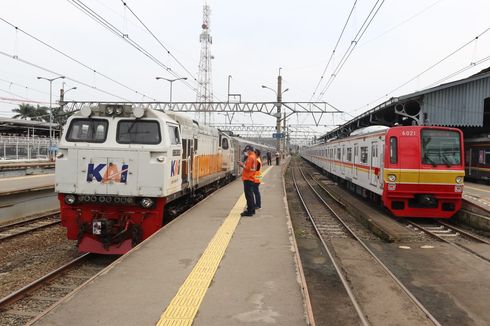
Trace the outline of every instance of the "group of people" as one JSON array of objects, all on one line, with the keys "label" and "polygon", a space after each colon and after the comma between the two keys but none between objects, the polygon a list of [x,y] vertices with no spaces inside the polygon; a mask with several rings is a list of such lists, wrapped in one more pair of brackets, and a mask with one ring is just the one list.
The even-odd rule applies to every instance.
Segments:
[{"label": "group of people", "polygon": [[242,177],[244,187],[244,191],[247,203],[247,209],[241,213],[241,216],[253,216],[256,210],[261,209],[261,197],[259,188],[262,178],[261,169],[262,165],[261,158],[261,154],[260,150],[256,149],[249,145],[244,147],[244,153],[245,157],[244,162],[241,161],[237,163],[243,168]]}]

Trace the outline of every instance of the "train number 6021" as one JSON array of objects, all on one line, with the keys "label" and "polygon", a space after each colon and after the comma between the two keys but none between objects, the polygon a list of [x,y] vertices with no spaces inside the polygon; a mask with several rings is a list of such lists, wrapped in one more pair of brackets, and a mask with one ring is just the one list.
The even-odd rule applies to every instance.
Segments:
[{"label": "train number 6021", "polygon": [[406,131],[402,131],[402,136],[416,136],[416,132],[412,130],[408,130]]}]

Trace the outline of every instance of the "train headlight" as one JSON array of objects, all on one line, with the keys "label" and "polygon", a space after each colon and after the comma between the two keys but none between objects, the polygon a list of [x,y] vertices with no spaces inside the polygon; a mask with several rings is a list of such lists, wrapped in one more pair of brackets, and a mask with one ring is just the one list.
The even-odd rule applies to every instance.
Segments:
[{"label": "train headlight", "polygon": [[115,114],[117,115],[121,115],[123,112],[123,107],[121,106],[117,106],[114,111]]},{"label": "train headlight", "polygon": [[141,206],[144,208],[151,208],[153,206],[154,202],[151,198],[142,198],[140,202]]},{"label": "train headlight", "polygon": [[163,156],[158,156],[157,159],[159,162],[165,162],[165,156],[161,155]]},{"label": "train headlight", "polygon": [[396,180],[396,175],[392,174],[389,174],[388,176],[388,180],[391,182],[395,182]]},{"label": "train headlight", "polygon": [[62,153],[57,153],[56,156],[57,159],[59,159],[63,158],[64,154]]},{"label": "train headlight", "polygon": [[455,182],[458,184],[462,184],[464,179],[462,176],[458,176],[455,178]]},{"label": "train headlight", "polygon": [[65,203],[69,205],[73,205],[76,201],[76,197],[74,195],[68,194],[69,195],[65,195],[64,199]]},{"label": "train headlight", "polygon": [[112,106],[107,106],[105,109],[105,113],[108,115],[113,115],[114,113],[114,107]]}]

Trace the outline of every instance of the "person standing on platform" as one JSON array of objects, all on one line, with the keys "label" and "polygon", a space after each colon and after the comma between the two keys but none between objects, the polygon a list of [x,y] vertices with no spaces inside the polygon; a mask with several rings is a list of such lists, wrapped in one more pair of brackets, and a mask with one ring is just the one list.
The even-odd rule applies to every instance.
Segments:
[{"label": "person standing on platform", "polygon": [[268,151],[267,154],[267,163],[269,166],[272,165],[272,155],[270,151]]},{"label": "person standing on platform", "polygon": [[257,157],[257,162],[255,176],[253,190],[255,201],[255,208],[256,210],[261,209],[261,196],[259,188],[261,182],[262,176],[261,170],[262,164],[261,157],[261,153],[259,149],[255,149],[255,153]]},{"label": "person standing on platform", "polygon": [[244,186],[244,192],[247,203],[247,209],[241,213],[241,216],[253,216],[255,213],[255,205],[253,189],[254,185],[256,168],[257,162],[256,155],[253,150],[253,146],[247,145],[244,150],[247,156],[245,163],[239,161],[238,163],[243,169],[242,174],[242,178]]}]

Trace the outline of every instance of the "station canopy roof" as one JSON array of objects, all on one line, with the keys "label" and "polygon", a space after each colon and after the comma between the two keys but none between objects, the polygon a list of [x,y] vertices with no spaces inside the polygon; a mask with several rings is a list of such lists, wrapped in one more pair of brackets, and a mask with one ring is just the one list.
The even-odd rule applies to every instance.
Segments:
[{"label": "station canopy roof", "polygon": [[342,125],[318,138],[324,140],[348,136],[354,130],[368,126],[375,125],[392,126],[396,124],[405,125],[422,125],[464,127],[483,127],[484,113],[490,110],[490,67],[470,77],[441,85],[421,91],[398,97],[394,97],[384,102],[372,109],[354,118]]}]

